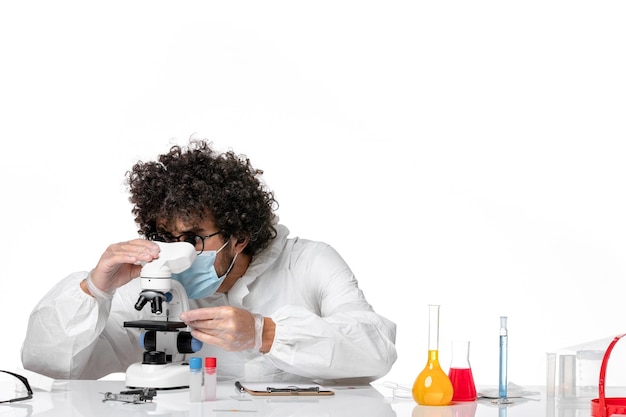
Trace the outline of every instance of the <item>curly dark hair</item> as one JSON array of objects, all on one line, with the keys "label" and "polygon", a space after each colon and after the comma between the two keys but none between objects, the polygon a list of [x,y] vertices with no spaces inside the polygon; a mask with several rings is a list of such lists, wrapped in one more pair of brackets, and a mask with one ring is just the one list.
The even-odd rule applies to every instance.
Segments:
[{"label": "curly dark hair", "polygon": [[222,153],[214,151],[206,140],[191,139],[187,147],[172,146],[168,153],[159,156],[158,161],[138,162],[126,174],[126,181],[131,195],[128,200],[134,205],[132,212],[139,227],[139,233],[145,236],[157,231],[157,222],[164,222],[170,227],[178,220],[188,224],[199,224],[207,218],[213,221],[224,238],[234,237],[238,239],[250,238],[244,252],[253,255],[265,248],[276,235],[275,225],[277,220],[274,210],[279,206],[273,193],[266,189],[260,178],[264,171],[253,168],[246,155],[237,155],[232,150]]}]

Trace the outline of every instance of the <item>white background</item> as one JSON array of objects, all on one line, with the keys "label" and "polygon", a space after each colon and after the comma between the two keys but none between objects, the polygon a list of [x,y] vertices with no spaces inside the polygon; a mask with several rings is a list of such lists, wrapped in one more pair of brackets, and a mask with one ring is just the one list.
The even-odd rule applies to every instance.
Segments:
[{"label": "white background", "polygon": [[9,2],[0,4],[1,232],[3,342],[0,369],[20,367],[19,351],[30,311],[53,284],[72,272],[92,268],[108,244],[137,236],[123,182],[125,172],[138,160],[152,158],[194,135],[212,140],[217,147],[249,155],[280,202],[278,213],[293,235],[328,242],[346,258],[374,309],[397,323],[398,361],[386,379],[411,384],[426,363],[429,303],[441,304],[440,360],[447,370],[451,339],[470,339],[473,375],[477,384],[497,385],[499,315],[509,316],[509,378],[517,384],[544,384],[546,351],[625,332],[623,280],[626,272],[626,145],[626,3],[622,1],[463,1],[167,2],[158,0],[91,2],[62,0]]}]

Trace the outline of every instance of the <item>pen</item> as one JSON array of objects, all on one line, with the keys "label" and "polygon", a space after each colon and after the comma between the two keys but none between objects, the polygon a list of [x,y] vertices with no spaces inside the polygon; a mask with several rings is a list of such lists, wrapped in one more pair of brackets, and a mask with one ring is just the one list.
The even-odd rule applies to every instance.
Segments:
[{"label": "pen", "polygon": [[245,390],[241,383],[238,381],[236,381],[235,384],[236,390],[241,393],[245,392]]},{"label": "pen", "polygon": [[252,410],[234,409],[213,409],[213,412],[255,412],[258,410]]},{"label": "pen", "polygon": [[308,387],[302,388],[295,386],[287,386],[289,387],[281,388],[267,387],[267,389],[266,389],[268,393],[290,393],[295,394],[309,392],[319,393],[319,387]]}]

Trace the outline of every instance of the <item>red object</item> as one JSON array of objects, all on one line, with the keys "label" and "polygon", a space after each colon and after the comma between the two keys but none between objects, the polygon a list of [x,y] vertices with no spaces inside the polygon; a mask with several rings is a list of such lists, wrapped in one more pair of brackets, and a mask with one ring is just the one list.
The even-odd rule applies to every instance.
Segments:
[{"label": "red object", "polygon": [[477,395],[472,372],[471,368],[450,368],[448,375],[454,389],[452,401],[476,401]]},{"label": "red object", "polygon": [[216,358],[214,357],[206,357],[205,360],[205,368],[215,368],[216,366]]},{"label": "red object", "polygon": [[615,414],[626,414],[626,398],[622,397],[606,398],[605,395],[605,386],[606,370],[611,351],[617,342],[626,334],[623,334],[615,337],[608,347],[604,355],[602,362],[599,379],[599,398],[593,399],[591,401],[591,416],[596,417],[609,417]]}]

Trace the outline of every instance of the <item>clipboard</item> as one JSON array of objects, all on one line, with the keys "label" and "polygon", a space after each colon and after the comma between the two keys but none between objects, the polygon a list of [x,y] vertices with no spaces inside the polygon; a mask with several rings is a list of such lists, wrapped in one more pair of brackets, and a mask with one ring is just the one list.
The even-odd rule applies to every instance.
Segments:
[{"label": "clipboard", "polygon": [[241,393],[247,393],[254,396],[330,396],[334,395],[334,391],[318,384],[312,383],[241,383],[238,380],[235,384],[237,391]]}]

